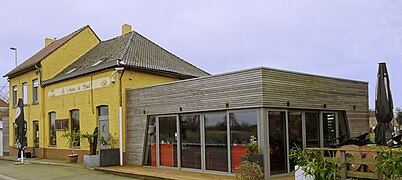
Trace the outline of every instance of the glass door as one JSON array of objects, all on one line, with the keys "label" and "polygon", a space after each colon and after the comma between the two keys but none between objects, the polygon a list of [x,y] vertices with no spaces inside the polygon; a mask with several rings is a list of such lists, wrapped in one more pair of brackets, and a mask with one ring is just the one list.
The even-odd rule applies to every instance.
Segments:
[{"label": "glass door", "polygon": [[157,121],[158,131],[158,136],[157,134],[158,140],[158,161],[158,165],[161,166],[174,167],[178,167],[178,160],[177,156],[178,152],[177,147],[177,140],[178,136],[177,129],[177,116],[165,116],[163,117],[158,117],[158,123]]},{"label": "glass door", "polygon": [[286,132],[287,134],[286,112],[284,111],[268,111],[269,133],[269,142],[270,164],[270,173],[271,175],[287,173],[288,171],[288,159],[287,142],[287,138]]},{"label": "glass door", "polygon": [[186,168],[201,169],[201,142],[200,119],[200,115],[181,115],[180,118],[180,139],[181,165],[182,168]]},{"label": "glass door", "polygon": [[205,145],[204,143],[205,149],[205,169],[208,170],[219,171],[223,171],[228,172],[228,144],[227,123],[227,119],[226,112],[218,112],[216,113],[206,113],[204,116]]},{"label": "glass door", "polygon": [[306,142],[305,147],[310,148],[316,148],[320,147],[320,128],[319,120],[320,116],[319,112],[305,112],[305,123],[306,131],[305,129],[306,138]]},{"label": "glass door", "polygon": [[[289,112],[288,115],[288,146],[289,150],[296,147],[302,148],[304,144],[303,143],[302,127],[303,121],[302,122],[303,114],[302,112]],[[291,159],[289,162],[290,167],[290,171],[293,171],[294,169],[295,164]]]}]

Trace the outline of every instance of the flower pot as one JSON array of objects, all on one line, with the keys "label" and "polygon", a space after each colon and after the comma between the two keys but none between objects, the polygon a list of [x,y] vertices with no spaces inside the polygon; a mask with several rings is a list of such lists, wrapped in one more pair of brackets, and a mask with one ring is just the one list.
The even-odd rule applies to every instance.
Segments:
[{"label": "flower pot", "polygon": [[69,155],[70,164],[71,163],[77,163],[78,159],[78,154],[71,154],[73,155]]}]

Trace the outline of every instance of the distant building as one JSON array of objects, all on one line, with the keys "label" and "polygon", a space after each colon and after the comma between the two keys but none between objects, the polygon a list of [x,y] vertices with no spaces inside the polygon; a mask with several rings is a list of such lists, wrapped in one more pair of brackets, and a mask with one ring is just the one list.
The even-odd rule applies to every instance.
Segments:
[{"label": "distant building", "polygon": [[7,102],[1,99],[0,100],[0,156],[4,155],[8,155],[9,150],[8,145],[9,139],[8,131],[9,133],[8,122],[8,106]]}]

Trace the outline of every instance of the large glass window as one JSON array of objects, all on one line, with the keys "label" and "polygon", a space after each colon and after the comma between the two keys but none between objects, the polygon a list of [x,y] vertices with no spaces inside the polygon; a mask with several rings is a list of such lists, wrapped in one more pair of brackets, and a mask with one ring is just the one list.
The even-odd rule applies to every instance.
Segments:
[{"label": "large glass window", "polygon": [[180,117],[181,147],[181,166],[185,168],[188,168],[201,169],[201,145],[200,122],[200,116],[198,115],[181,115]]},{"label": "large glass window", "polygon": [[16,84],[14,87],[13,85],[13,107],[16,107],[18,102],[17,88]]},{"label": "large glass window", "polygon": [[[289,145],[289,149],[291,149],[295,147],[300,147],[301,149],[303,144],[302,133],[302,112],[289,112],[288,115],[288,136],[289,142],[288,140]],[[293,171],[295,163],[291,160],[290,163],[290,170]]]},{"label": "large glass window", "polygon": [[[78,132],[80,131],[80,121],[79,110],[72,110],[70,111],[71,127],[71,131]],[[80,138],[78,138],[76,139],[75,140],[74,146],[80,146]]]},{"label": "large glass window", "polygon": [[238,112],[229,113],[230,124],[231,146],[231,166],[232,170],[241,163],[240,156],[247,155],[246,150],[246,144],[250,143],[250,139],[257,138],[257,111],[242,111]]},{"label": "large glass window", "polygon": [[159,150],[160,166],[178,167],[177,166],[177,127],[176,116],[170,116],[166,117],[159,117]]},{"label": "large glass window", "polygon": [[156,166],[156,123],[156,117],[154,116],[149,116],[148,118],[146,138],[146,143],[144,155],[144,165],[155,166]]},{"label": "large glass window", "polygon": [[28,94],[27,83],[25,82],[26,83],[22,83],[22,92],[23,100],[23,104],[28,104]]},{"label": "large glass window", "polygon": [[49,145],[56,145],[56,129],[55,124],[56,116],[56,112],[50,112],[49,115]]},{"label": "large glass window", "polygon": [[320,137],[319,118],[319,113],[317,112],[306,112],[305,114],[306,132],[306,147],[309,148],[320,147],[320,140],[319,142]]},{"label": "large glass window", "polygon": [[206,113],[204,117],[205,121],[205,154],[206,170],[224,171],[228,172],[228,156],[227,127],[226,112],[219,112],[217,113]]},{"label": "large glass window", "polygon": [[322,113],[323,117],[323,123],[324,147],[328,147],[329,144],[333,143],[333,139],[336,138],[336,126],[337,128],[336,122],[336,118],[335,113]]},{"label": "large glass window", "polygon": [[36,79],[32,81],[32,103],[37,103],[38,101],[38,80]]},{"label": "large glass window", "polygon": [[286,134],[286,114],[285,112],[277,111],[269,111],[268,113],[269,129],[269,141],[270,163],[270,169],[271,175],[285,173],[287,173],[287,157]]}]

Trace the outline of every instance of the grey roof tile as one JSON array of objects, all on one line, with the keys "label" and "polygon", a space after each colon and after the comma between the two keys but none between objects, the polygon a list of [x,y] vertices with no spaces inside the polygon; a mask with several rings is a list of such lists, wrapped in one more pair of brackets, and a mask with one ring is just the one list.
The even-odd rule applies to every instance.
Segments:
[{"label": "grey roof tile", "polygon": [[99,61],[103,61],[96,66],[114,61],[120,60],[124,61],[127,67],[137,69],[152,71],[174,75],[181,77],[197,77],[208,76],[210,74],[196,67],[171,53],[151,41],[138,33],[134,31],[126,34],[112,39],[101,42],[76,61],[70,65],[55,77],[56,78],[62,80],[66,73],[75,68],[77,73],[86,69],[90,68]]}]

